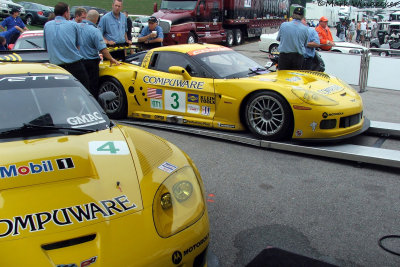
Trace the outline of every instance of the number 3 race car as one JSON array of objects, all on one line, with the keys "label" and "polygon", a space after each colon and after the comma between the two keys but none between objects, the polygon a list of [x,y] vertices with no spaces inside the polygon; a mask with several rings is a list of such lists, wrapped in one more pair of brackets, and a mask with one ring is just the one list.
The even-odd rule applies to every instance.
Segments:
[{"label": "number 3 race car", "polygon": [[115,124],[109,119],[96,101],[80,83],[64,70],[52,64],[0,63],[0,266],[56,266],[60,267],[97,266],[206,266],[206,258],[209,239],[209,223],[204,197],[205,191],[199,172],[186,154],[167,141],[139,129]]},{"label": "number 3 race car", "polygon": [[236,131],[249,130],[260,138],[271,140],[276,140],[288,138],[329,140],[349,137],[360,133],[368,128],[369,122],[363,115],[363,107],[362,100],[358,93],[343,81],[324,73],[307,71],[282,71],[271,73],[249,58],[228,48],[216,45],[189,44],[157,48],[128,57],[125,64],[110,67],[107,61],[100,66],[100,92],[113,91],[118,97],[107,105],[108,114],[113,118],[127,117],[154,120]]}]

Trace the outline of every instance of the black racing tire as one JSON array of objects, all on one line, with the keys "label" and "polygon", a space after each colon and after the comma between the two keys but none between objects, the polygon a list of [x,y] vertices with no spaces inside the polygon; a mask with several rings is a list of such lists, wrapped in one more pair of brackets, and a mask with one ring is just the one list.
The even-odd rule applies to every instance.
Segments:
[{"label": "black racing tire", "polygon": [[108,77],[106,78],[101,80],[100,83],[99,91],[99,95],[104,92],[111,91],[115,93],[117,97],[116,99],[108,104],[106,112],[109,117],[113,119],[118,119],[125,118],[127,115],[127,100],[126,93],[123,87],[120,82],[116,79],[112,77]]},{"label": "black racing tire", "polygon": [[247,127],[250,131],[258,137],[265,140],[284,140],[290,138],[293,133],[294,121],[292,112],[290,106],[284,97],[275,92],[269,91],[259,91],[250,96],[246,103],[244,110],[244,120]]},{"label": "black racing tire", "polygon": [[234,44],[234,38],[233,31],[231,30],[227,30],[225,31],[226,33],[226,46],[228,47],[232,47]]},{"label": "black racing tire", "polygon": [[25,18],[26,23],[24,24],[28,25],[32,25],[33,23],[33,19],[31,15],[27,15]]},{"label": "black racing tire", "polygon": [[279,52],[278,50],[278,46],[280,45],[276,44],[272,44],[271,46],[270,44],[269,51],[270,54],[274,53],[278,53]]},{"label": "black racing tire", "polygon": [[188,36],[187,43],[188,44],[192,44],[197,43],[197,39],[195,35],[194,34],[190,32]]},{"label": "black racing tire", "polygon": [[243,40],[243,34],[241,30],[239,29],[234,29],[234,43],[235,45],[239,45],[242,44]]}]

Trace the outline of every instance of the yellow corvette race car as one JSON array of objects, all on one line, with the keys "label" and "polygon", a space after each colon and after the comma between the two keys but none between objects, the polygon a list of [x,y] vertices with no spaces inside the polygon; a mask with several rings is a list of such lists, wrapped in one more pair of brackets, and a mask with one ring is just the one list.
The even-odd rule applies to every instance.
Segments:
[{"label": "yellow corvette race car", "polygon": [[[114,124],[87,90],[66,71],[52,64],[24,63],[0,63],[0,266],[53,266],[62,267],[111,266],[206,266],[207,250],[209,242],[209,224],[205,199],[205,191],[199,172],[189,157],[174,145],[154,135],[135,128]],[[98,99],[106,101],[101,94]]]},{"label": "yellow corvette race car", "polygon": [[100,92],[113,91],[118,97],[108,105],[108,114],[113,118],[121,118],[125,117],[145,119],[236,131],[249,130],[259,137],[269,140],[277,140],[286,138],[328,140],[339,139],[356,135],[367,129],[370,123],[363,115],[363,103],[358,93],[344,82],[325,73],[306,71],[281,71],[270,73],[257,63],[241,54],[223,46],[213,45],[190,44],[186,45],[169,46],[157,48],[128,57],[123,65],[110,67],[108,62],[103,62],[100,67]]}]

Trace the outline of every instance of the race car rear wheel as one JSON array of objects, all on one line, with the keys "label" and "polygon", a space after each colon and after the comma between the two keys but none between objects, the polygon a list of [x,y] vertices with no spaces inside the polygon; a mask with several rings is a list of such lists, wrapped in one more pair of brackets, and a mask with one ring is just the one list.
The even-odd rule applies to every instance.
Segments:
[{"label": "race car rear wheel", "polygon": [[120,82],[116,79],[112,77],[108,77],[110,78],[103,79],[100,83],[99,91],[99,95],[102,93],[110,91],[114,92],[116,94],[117,98],[109,103],[108,102],[107,109],[107,113],[110,118],[114,119],[118,119],[126,117],[127,113],[127,103],[126,94],[124,89]]},{"label": "race car rear wheel", "polygon": [[280,95],[274,92],[268,91],[260,91],[250,96],[246,104],[244,112],[244,117],[247,127],[252,133],[265,140],[281,140],[290,137],[293,132],[293,116],[289,105],[285,99]]}]

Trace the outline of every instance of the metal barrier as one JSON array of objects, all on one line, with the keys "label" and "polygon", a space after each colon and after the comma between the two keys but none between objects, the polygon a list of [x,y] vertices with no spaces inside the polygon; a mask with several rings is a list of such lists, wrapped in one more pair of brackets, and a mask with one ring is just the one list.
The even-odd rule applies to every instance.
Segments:
[{"label": "metal barrier", "polygon": [[326,68],[325,72],[326,72],[340,78],[350,84],[359,86],[359,91],[364,92],[367,86],[381,88],[385,89],[400,90],[398,79],[398,70],[400,66],[400,57],[384,57],[372,54],[372,52],[384,53],[390,55],[400,55],[400,50],[375,48],[366,48],[362,50],[360,49],[361,54],[353,54],[319,51],[320,54],[325,63]]}]

